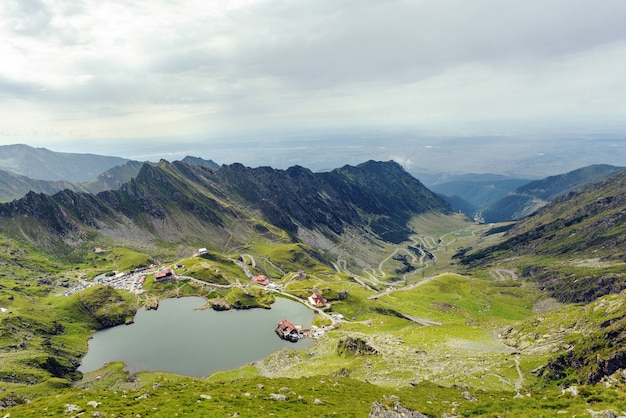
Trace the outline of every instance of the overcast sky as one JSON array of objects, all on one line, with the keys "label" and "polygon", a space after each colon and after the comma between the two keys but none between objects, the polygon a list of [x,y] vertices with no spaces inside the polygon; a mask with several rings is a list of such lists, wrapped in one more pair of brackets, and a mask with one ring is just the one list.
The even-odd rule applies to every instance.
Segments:
[{"label": "overcast sky", "polygon": [[620,0],[430,0],[104,0],[1,0],[0,9],[0,144],[23,143],[55,149],[55,144],[76,142],[76,150],[85,151],[87,144],[111,144],[111,154],[115,154],[116,139],[140,141],[183,138],[233,138],[277,132],[302,132],[325,129],[406,127],[450,134],[456,130],[533,129],[543,126],[568,130],[622,130],[626,121],[626,1]]}]

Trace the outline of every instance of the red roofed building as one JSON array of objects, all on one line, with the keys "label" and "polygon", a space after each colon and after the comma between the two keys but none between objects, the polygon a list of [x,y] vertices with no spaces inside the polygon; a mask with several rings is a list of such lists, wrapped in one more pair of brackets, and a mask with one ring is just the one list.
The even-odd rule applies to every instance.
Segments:
[{"label": "red roofed building", "polygon": [[308,299],[309,302],[312,306],[317,307],[323,307],[326,305],[327,301],[320,294],[314,293]]},{"label": "red roofed building", "polygon": [[160,270],[154,274],[154,277],[155,281],[164,281],[173,276],[173,272],[170,268],[166,268],[161,270]]},{"label": "red roofed building", "polygon": [[269,280],[264,276],[263,275],[259,275],[251,278],[251,280],[255,282],[265,286],[265,285],[269,284]]},{"label": "red roofed building", "polygon": [[275,330],[278,336],[282,339],[289,340],[287,341],[295,342],[299,340],[301,336],[297,328],[293,323],[285,319],[279,320],[279,322]]}]

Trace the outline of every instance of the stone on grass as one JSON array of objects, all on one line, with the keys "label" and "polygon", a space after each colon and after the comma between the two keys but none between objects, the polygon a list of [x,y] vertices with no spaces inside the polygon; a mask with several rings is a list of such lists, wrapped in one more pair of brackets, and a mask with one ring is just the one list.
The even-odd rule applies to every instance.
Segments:
[{"label": "stone on grass", "polygon": [[80,407],[78,405],[72,404],[65,404],[65,413],[68,414],[75,412],[80,410]]},{"label": "stone on grass", "polygon": [[271,393],[269,399],[276,401],[286,401],[289,399],[288,396],[287,396],[283,394],[279,394]]},{"label": "stone on grass", "polygon": [[570,386],[562,390],[562,393],[563,395],[568,394],[572,396],[573,397],[577,397],[579,393],[579,390],[577,386]]},{"label": "stone on grass", "polygon": [[477,398],[471,395],[469,392],[466,391],[462,393],[461,396],[464,399],[473,402],[477,401]]},{"label": "stone on grass", "polygon": [[381,403],[375,401],[372,406],[370,412],[368,416],[370,418],[428,418],[427,416],[416,411],[410,410],[401,405],[399,401],[395,401],[393,410],[386,409]]},{"label": "stone on grass", "polygon": [[599,411],[594,411],[590,409],[586,410],[591,416],[593,418],[622,418],[626,416],[624,413],[620,414],[617,411],[610,409]]}]

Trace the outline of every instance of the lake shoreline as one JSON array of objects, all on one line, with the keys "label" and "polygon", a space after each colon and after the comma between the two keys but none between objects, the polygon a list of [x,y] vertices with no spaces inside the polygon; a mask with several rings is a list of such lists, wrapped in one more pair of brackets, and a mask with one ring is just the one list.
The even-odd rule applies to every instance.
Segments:
[{"label": "lake shoreline", "polygon": [[307,327],[311,325],[315,313],[304,304],[284,298],[277,298],[270,309],[254,309],[219,311],[208,309],[206,298],[198,296],[163,299],[158,310],[139,309],[132,324],[97,331],[90,337],[88,353],[83,357],[79,370],[83,374],[99,369],[106,363],[121,361],[126,365],[125,369],[132,373],[143,371],[159,371],[199,377],[205,377],[216,371],[229,370],[260,361],[273,352],[282,348],[304,349],[313,344],[312,340],[304,340],[295,344],[280,339],[274,332],[277,322],[284,317],[289,317],[296,323]]}]

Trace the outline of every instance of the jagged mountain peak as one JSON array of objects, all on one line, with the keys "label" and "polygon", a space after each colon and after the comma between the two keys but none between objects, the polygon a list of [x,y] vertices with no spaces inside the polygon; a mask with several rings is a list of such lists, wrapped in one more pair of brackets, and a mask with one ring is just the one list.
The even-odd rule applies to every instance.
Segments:
[{"label": "jagged mountain peak", "polygon": [[202,158],[198,157],[186,156],[181,161],[188,164],[194,165],[198,165],[208,167],[213,169],[217,169],[221,166],[212,160],[206,160]]},{"label": "jagged mountain peak", "polygon": [[149,236],[172,241],[215,234],[226,225],[235,222],[254,224],[256,215],[268,223],[286,231],[296,240],[301,230],[316,230],[325,235],[341,235],[348,227],[359,229],[379,239],[395,242],[404,241],[411,232],[407,224],[412,216],[427,211],[449,212],[449,206],[404,170],[398,163],[368,162],[355,167],[347,166],[325,173],[313,173],[309,169],[297,166],[282,170],[266,167],[250,168],[237,163],[223,166],[216,170],[206,166],[161,160],[158,164],[143,163],[136,176],[117,190],[101,192],[96,195],[66,191],[50,196],[32,193],[10,205],[0,205],[6,228],[24,221],[26,215],[31,221],[41,220],[57,234],[64,235],[86,228],[94,228],[122,234],[130,223],[144,229]]}]

